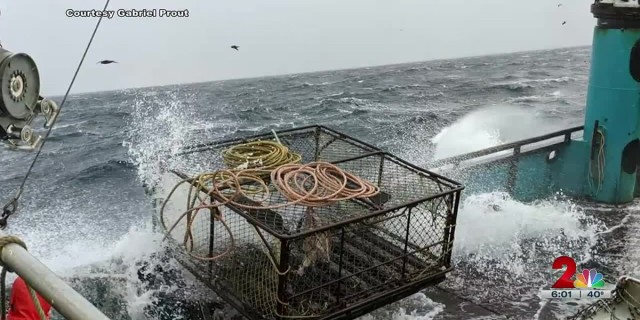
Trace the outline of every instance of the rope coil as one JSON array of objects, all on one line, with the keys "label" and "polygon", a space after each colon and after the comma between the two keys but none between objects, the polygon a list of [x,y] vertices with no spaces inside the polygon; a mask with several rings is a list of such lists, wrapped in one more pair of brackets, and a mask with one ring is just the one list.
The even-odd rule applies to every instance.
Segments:
[{"label": "rope coil", "polygon": [[[324,162],[315,162],[307,165],[286,165],[278,168],[272,172],[271,178],[279,192],[291,202],[298,202],[303,205],[311,207],[325,206],[334,202],[358,198],[366,198],[374,196],[380,192],[378,187],[332,164]],[[318,187],[312,191],[305,187],[305,182],[311,178],[314,179]]]},{"label": "rope coil", "polygon": [[[330,205],[336,202],[358,198],[364,198],[373,196],[379,193],[379,188],[369,182],[343,170],[335,165],[325,162],[314,162],[306,165],[298,164],[283,165],[270,172],[271,182],[279,193],[289,201],[275,204],[265,204],[271,197],[272,192],[267,184],[255,173],[262,171],[254,169],[234,170],[220,170],[213,172],[201,174],[193,178],[185,179],[176,184],[167,196],[160,209],[160,220],[166,231],[165,239],[172,233],[182,219],[187,218],[184,240],[185,248],[192,257],[203,260],[211,260],[219,258],[232,250],[230,249],[215,257],[200,257],[192,254],[193,244],[192,226],[201,209],[216,209],[221,206],[230,205],[245,209],[256,209],[260,210],[281,208],[297,204],[309,207],[320,207]],[[166,226],[164,215],[166,206],[179,186],[187,182],[191,183],[189,191],[187,210],[180,215],[170,228]],[[248,198],[255,193],[264,193],[263,199],[255,200],[257,204],[251,205],[236,200],[242,196]],[[233,238],[231,230],[220,213],[214,215],[214,219],[221,222],[229,234],[233,246]],[[201,192],[208,189],[208,197],[201,197]],[[311,220],[317,221],[313,216]],[[307,213],[313,213],[307,209]]]},{"label": "rope coil", "polygon": [[[599,147],[597,151],[596,157],[597,157],[595,161],[590,158],[589,160],[588,183],[591,191],[594,196],[596,196],[601,192],[604,181],[605,156],[604,151],[606,140],[604,133],[600,129],[596,128],[596,133],[599,137]],[[594,186],[594,178],[597,182],[597,185]],[[596,177],[593,172],[595,168],[596,172]]]},{"label": "rope coil", "polygon": [[257,141],[236,145],[223,151],[222,155],[224,164],[233,169],[258,169],[267,171],[271,171],[281,165],[291,163],[298,163],[301,159],[301,155],[296,153],[290,152],[288,148],[282,144],[277,142],[267,140],[265,141]]}]

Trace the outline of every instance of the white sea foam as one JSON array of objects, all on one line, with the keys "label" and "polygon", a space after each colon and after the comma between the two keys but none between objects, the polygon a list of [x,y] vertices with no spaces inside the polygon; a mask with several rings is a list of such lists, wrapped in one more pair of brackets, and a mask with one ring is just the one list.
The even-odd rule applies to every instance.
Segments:
[{"label": "white sea foam", "polygon": [[547,133],[561,127],[559,122],[544,118],[537,112],[523,107],[510,105],[495,105],[472,111],[443,129],[430,140],[435,146],[434,159],[441,159],[470,152],[476,151],[506,143],[528,138]]},{"label": "white sea foam", "polygon": [[357,319],[360,320],[385,320],[389,319],[394,320],[432,320],[444,310],[444,305],[440,303],[435,302],[430,299],[423,293],[417,293],[405,299],[389,305]]}]

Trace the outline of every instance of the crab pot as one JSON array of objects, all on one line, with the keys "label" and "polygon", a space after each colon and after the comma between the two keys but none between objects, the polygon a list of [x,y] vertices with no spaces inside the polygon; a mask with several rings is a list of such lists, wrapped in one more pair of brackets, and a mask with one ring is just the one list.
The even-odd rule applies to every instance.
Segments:
[{"label": "crab pot", "polygon": [[[171,234],[169,246],[180,263],[249,319],[285,319],[298,317],[320,319],[352,319],[410,295],[442,281],[451,269],[451,256],[457,212],[462,186],[457,182],[420,168],[366,143],[322,126],[312,126],[277,132],[278,139],[292,151],[302,155],[302,163],[317,161],[329,162],[378,186],[381,192],[371,198],[340,201],[328,206],[310,208],[298,204],[275,209],[245,209],[231,204],[198,213],[192,220],[191,235],[185,250],[186,222],[181,221]],[[175,165],[168,176],[167,186],[201,173],[225,168],[221,156],[223,150],[231,146],[249,141],[273,139],[272,132],[245,138],[199,145],[189,148],[172,160]],[[186,207],[188,184],[182,189],[178,188],[165,210],[165,224],[171,226]],[[270,195],[255,193],[235,199],[242,204],[267,206],[287,202],[270,184]],[[204,188],[200,191],[202,197],[210,197]]]}]

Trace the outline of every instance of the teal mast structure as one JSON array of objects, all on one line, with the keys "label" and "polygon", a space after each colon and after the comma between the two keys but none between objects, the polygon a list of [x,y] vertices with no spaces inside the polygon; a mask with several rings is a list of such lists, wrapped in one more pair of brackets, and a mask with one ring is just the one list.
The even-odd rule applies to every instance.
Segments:
[{"label": "teal mast structure", "polygon": [[[467,192],[507,191],[518,200],[531,201],[542,198],[559,191],[566,195],[584,198],[607,204],[622,204],[630,202],[640,194],[640,175],[636,174],[640,158],[640,0],[596,0],[591,5],[591,11],[597,20],[593,33],[591,65],[584,121],[583,126],[567,129],[553,133],[440,160],[430,164],[431,168],[439,168],[440,172],[465,183]],[[533,144],[553,138],[563,138],[564,142],[553,142],[541,147]],[[581,138],[572,137],[580,131],[584,134]]]},{"label": "teal mast structure", "polygon": [[591,7],[591,11],[597,20],[593,35],[591,65],[584,124],[584,138],[587,148],[587,180],[584,187],[586,194],[596,201],[613,204],[621,204],[633,200],[637,182],[636,170],[640,154],[640,5],[637,0],[597,0]]}]

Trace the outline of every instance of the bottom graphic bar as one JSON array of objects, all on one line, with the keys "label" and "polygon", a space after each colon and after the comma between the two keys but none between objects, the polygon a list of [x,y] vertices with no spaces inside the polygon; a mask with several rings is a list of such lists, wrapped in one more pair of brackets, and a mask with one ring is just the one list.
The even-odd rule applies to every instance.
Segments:
[{"label": "bottom graphic bar", "polygon": [[558,299],[590,299],[611,298],[613,290],[587,290],[589,289],[581,290],[564,290],[553,289],[549,290],[541,290],[541,298]]}]

